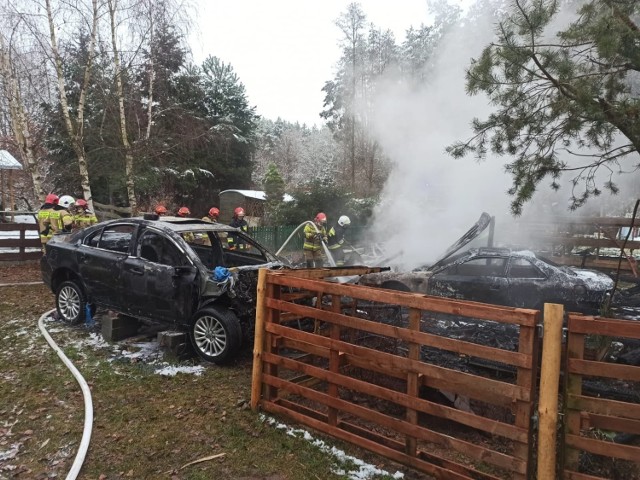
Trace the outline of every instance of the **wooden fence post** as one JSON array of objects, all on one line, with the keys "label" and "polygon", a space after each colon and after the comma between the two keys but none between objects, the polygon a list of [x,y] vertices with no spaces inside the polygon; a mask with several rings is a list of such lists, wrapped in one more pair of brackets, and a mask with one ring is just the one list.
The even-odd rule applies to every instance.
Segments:
[{"label": "wooden fence post", "polygon": [[257,410],[260,400],[262,388],[262,357],[264,346],[265,312],[266,279],[267,275],[267,269],[259,269],[257,288],[257,302],[256,307],[255,330],[253,357],[252,384],[251,391],[251,408],[255,411]]},{"label": "wooden fence post", "polygon": [[539,416],[537,474],[539,480],[556,478],[556,463],[558,404],[558,397],[562,343],[562,330],[564,311],[563,306],[558,304],[544,304],[544,329],[538,412]]}]

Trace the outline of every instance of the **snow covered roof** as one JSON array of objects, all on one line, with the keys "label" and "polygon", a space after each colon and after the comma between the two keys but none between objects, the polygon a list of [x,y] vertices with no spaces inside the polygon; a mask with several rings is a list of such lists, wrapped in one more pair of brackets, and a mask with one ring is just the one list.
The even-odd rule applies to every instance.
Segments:
[{"label": "snow covered roof", "polygon": [[4,150],[0,150],[0,169],[17,170],[22,170],[22,166],[8,151]]},{"label": "snow covered roof", "polygon": [[[251,190],[228,189],[219,193],[222,194],[228,192],[235,192],[240,194],[246,197],[252,198],[260,200],[266,200],[266,195],[264,191]],[[284,196],[284,201],[288,202],[293,201],[293,197],[285,193]]]}]

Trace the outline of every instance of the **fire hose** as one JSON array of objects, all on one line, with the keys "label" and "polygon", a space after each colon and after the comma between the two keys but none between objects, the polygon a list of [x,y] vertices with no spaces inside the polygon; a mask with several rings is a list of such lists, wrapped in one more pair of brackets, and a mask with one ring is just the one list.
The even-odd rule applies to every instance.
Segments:
[{"label": "fire hose", "polygon": [[75,480],[77,477],[83,464],[89,445],[91,437],[93,420],[93,409],[91,393],[87,383],[80,373],[52,338],[49,334],[44,326],[44,319],[52,314],[56,310],[52,310],[43,314],[39,320],[38,325],[43,335],[49,344],[70,371],[80,386],[83,394],[85,411],[83,435],[75,459],[65,480]]}]

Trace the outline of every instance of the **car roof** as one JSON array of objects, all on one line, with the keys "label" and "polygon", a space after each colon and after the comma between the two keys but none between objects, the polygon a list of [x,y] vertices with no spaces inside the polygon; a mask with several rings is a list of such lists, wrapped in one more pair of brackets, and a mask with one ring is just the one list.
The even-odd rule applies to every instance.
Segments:
[{"label": "car roof", "polygon": [[150,219],[142,217],[123,218],[109,221],[108,224],[125,223],[134,223],[142,225],[155,227],[176,232],[195,231],[217,231],[228,232],[237,231],[238,229],[225,224],[208,222],[194,218],[190,218],[166,216],[162,216],[157,219]]}]

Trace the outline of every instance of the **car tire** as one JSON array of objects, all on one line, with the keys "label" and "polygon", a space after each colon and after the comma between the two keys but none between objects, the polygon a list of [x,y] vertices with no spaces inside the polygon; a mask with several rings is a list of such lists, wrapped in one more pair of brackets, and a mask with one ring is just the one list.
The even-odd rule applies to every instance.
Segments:
[{"label": "car tire", "polygon": [[197,312],[189,330],[192,345],[199,357],[206,361],[218,364],[223,364],[229,361],[238,351],[241,344],[242,334],[239,320],[233,312],[215,307],[208,307]]},{"label": "car tire", "polygon": [[86,303],[86,297],[82,288],[76,281],[64,281],[58,288],[56,294],[56,308],[60,319],[67,324],[77,324],[85,321]]}]

